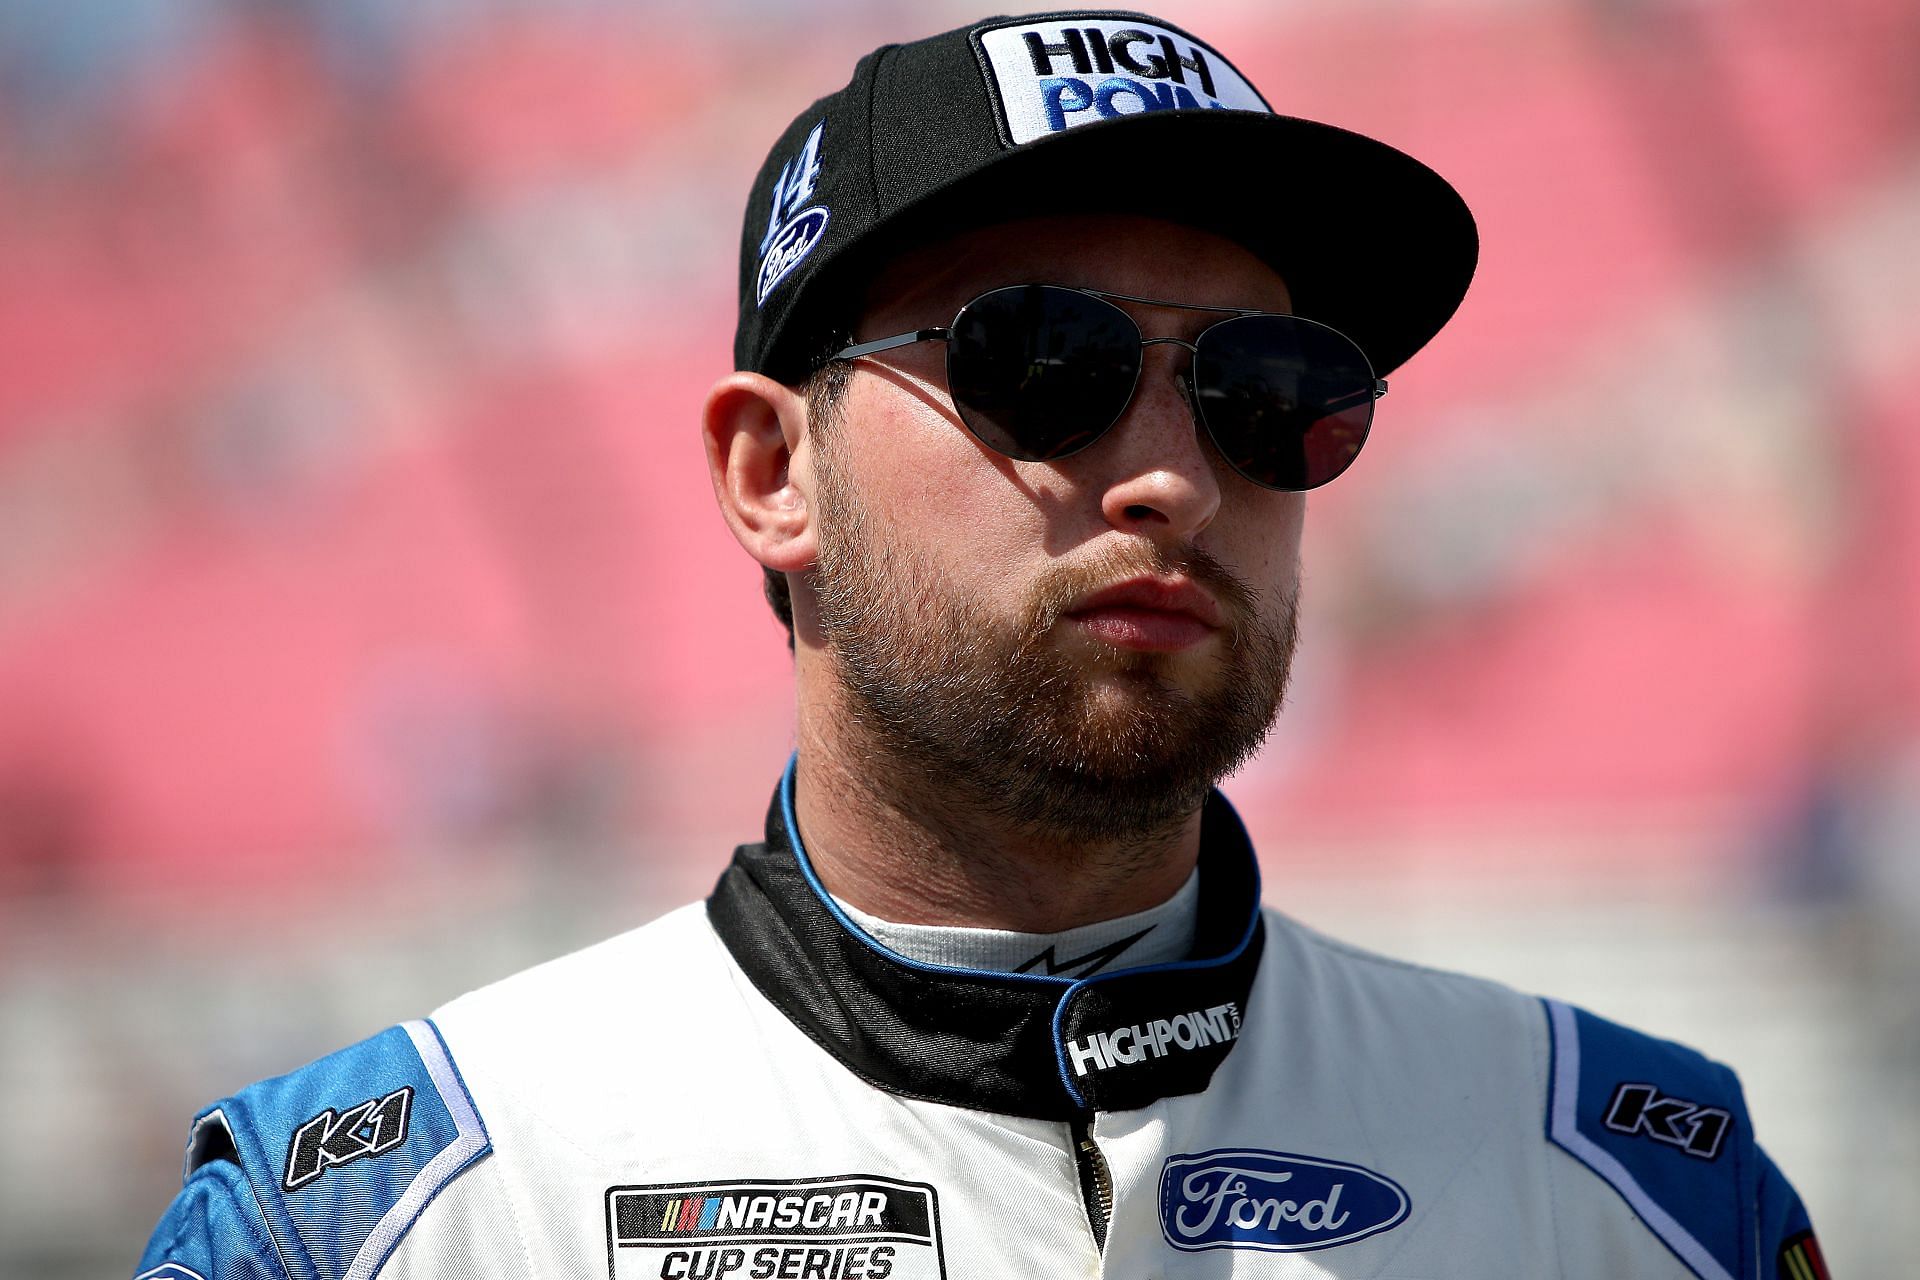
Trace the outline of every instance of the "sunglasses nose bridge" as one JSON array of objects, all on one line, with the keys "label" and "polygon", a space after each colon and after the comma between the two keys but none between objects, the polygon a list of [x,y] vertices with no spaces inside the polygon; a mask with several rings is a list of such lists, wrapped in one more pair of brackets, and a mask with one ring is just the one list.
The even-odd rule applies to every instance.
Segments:
[{"label": "sunglasses nose bridge", "polygon": [[1169,336],[1143,337],[1140,342],[1143,348],[1149,346],[1167,344],[1185,348],[1190,354],[1197,352],[1197,344],[1177,337]]}]

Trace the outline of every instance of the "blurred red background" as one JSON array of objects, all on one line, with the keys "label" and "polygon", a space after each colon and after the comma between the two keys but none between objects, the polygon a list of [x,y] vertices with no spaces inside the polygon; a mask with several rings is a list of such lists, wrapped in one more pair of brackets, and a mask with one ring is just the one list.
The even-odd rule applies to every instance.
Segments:
[{"label": "blurred red background", "polygon": [[[0,229],[0,881],[17,893],[280,883],[416,845],[573,816],[605,832],[748,830],[778,754],[743,777],[727,741],[777,745],[786,660],[746,562],[713,514],[694,433],[699,395],[727,365],[737,207],[766,137],[875,39],[927,25],[880,11],[827,28],[777,11],[710,18],[482,6],[434,20],[211,5],[65,81],[11,86]],[[1919,311],[1890,302],[1913,241],[1915,11],[1891,0],[1848,0],[1814,12],[1791,4],[1497,7],[1177,13],[1234,54],[1282,110],[1347,123],[1426,157],[1459,185],[1482,220],[1485,265],[1455,325],[1397,378],[1363,468],[1316,501],[1309,563],[1312,630],[1296,718],[1238,794],[1271,825],[1368,839],[1422,826],[1660,820],[1705,811],[1744,830],[1779,815],[1826,770],[1913,739],[1920,719]],[[729,798],[724,819],[686,812],[686,796]],[[1301,199],[1365,201],[1366,192],[1312,189]]]},{"label": "blurred red background", "polygon": [[[779,128],[876,44],[967,21],[970,9],[850,3],[795,9],[730,0],[689,12],[602,3],[75,3],[0,5],[0,927],[71,917],[191,931],[158,902],[219,901],[256,916],[351,896],[372,877],[454,894],[462,880],[586,864],[695,893],[734,841],[753,836],[789,740],[788,656],[749,562],[714,513],[696,434],[700,396],[729,365],[738,230],[748,181]],[[1165,4],[1158,11],[1230,53],[1281,111],[1343,123],[1421,156],[1457,184],[1481,221],[1483,267],[1453,326],[1396,376],[1363,461],[1311,504],[1304,646],[1291,704],[1268,750],[1229,787],[1273,858],[1366,873],[1417,856],[1669,876],[1804,901],[1872,901],[1915,830],[1910,785],[1920,750],[1920,10],[1905,0],[1615,0],[1523,6],[1439,0],[1413,6]],[[1237,177],[1158,158],[1154,174],[1234,190]],[[1365,202],[1338,184],[1303,187],[1300,200]]]}]

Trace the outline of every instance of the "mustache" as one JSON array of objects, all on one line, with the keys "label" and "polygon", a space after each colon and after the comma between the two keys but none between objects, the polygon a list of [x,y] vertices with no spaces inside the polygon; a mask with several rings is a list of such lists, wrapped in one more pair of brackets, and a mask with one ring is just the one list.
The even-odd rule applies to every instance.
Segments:
[{"label": "mustache", "polygon": [[1229,638],[1237,638],[1255,618],[1258,592],[1208,552],[1194,546],[1169,547],[1141,541],[1108,545],[1077,560],[1064,561],[1049,568],[1036,584],[1029,618],[1028,637],[1036,641],[1047,633],[1076,600],[1115,583],[1142,576],[1164,577],[1185,576],[1219,600]]}]

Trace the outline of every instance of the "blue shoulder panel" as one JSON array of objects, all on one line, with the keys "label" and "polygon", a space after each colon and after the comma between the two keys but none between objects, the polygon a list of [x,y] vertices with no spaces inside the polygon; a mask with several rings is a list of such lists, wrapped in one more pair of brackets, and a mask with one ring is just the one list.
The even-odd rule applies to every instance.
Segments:
[{"label": "blue shoulder panel", "polygon": [[1761,1280],[1829,1280],[1829,1273],[1807,1212],[1797,1193],[1763,1150],[1760,1155],[1761,1177],[1757,1216],[1757,1243],[1760,1250]]},{"label": "blue shoulder panel", "polygon": [[186,1183],[156,1227],[140,1263],[136,1280],[284,1280],[284,1275],[245,1176],[237,1164],[224,1160],[207,1165]]},{"label": "blue shoulder panel", "polygon": [[186,1187],[163,1220],[142,1263],[155,1280],[183,1280],[285,1275],[286,1280],[372,1280],[430,1199],[490,1149],[488,1135],[442,1039],[429,1021],[400,1025],[288,1075],[258,1083],[201,1114],[189,1142]]},{"label": "blue shoulder panel", "polygon": [[1763,1157],[1754,1143],[1740,1087],[1733,1071],[1684,1046],[1636,1032],[1556,1001],[1545,1001],[1552,1044],[1547,1123],[1548,1137],[1610,1184],[1641,1219],[1701,1280],[1757,1280],[1761,1275],[1757,1246]]}]

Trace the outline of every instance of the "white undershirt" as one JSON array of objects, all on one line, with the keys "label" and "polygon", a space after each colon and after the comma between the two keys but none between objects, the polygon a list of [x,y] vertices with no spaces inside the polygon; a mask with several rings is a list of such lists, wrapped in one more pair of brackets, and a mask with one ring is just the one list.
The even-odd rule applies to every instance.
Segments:
[{"label": "white undershirt", "polygon": [[1055,933],[1029,933],[994,929],[894,923],[868,914],[835,897],[835,902],[868,935],[895,953],[922,962],[975,970],[1048,974],[1079,978],[1108,969],[1137,967],[1186,959],[1195,936],[1198,894],[1197,868],[1171,898],[1159,905],[1140,912]]}]

